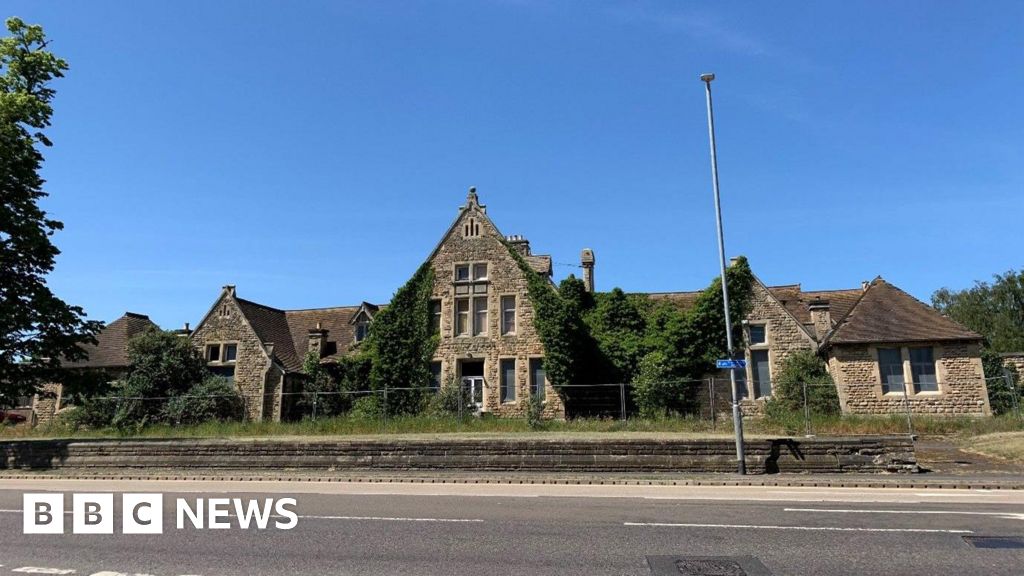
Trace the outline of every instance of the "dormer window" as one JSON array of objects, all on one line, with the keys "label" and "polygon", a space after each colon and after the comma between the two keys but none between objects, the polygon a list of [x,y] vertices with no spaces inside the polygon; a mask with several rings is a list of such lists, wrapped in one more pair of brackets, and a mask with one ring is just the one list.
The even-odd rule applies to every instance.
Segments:
[{"label": "dormer window", "polygon": [[355,342],[361,342],[367,338],[369,330],[369,321],[365,319],[359,321],[356,325],[355,334]]}]

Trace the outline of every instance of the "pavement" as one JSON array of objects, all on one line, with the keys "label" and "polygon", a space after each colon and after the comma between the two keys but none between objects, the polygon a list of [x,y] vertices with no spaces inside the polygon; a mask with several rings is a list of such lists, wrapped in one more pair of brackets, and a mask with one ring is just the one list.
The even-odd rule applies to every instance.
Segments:
[{"label": "pavement", "polygon": [[[1024,490],[806,487],[609,484],[554,484],[276,481],[198,480],[119,480],[48,478],[0,478],[0,574],[171,575],[413,574],[644,575],[654,574],[777,575],[1018,575],[1024,572],[1024,549],[973,547],[964,537],[992,536],[1024,538]],[[23,534],[21,505],[24,492],[60,492],[69,506],[72,492],[114,493],[118,504],[123,493],[147,492],[164,494],[163,535],[122,534],[119,505],[115,503],[115,534],[72,534],[69,520],[63,534]],[[241,528],[242,518],[233,513],[228,530],[197,529],[186,517],[181,530],[175,525],[178,498],[194,508],[199,498],[237,498],[244,507],[249,500],[295,498],[296,526],[290,530],[275,529],[272,523],[289,519],[284,513],[269,516],[267,529]]]}]

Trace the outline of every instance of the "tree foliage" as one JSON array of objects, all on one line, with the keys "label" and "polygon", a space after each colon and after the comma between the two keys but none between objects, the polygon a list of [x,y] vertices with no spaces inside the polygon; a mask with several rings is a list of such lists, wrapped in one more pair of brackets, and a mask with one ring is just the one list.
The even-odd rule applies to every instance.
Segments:
[{"label": "tree foliage", "polygon": [[1024,270],[1016,271],[1011,270],[1003,274],[995,274],[992,283],[978,282],[972,287],[958,292],[943,287],[932,295],[932,305],[942,313],[984,336],[986,341],[987,348],[998,353],[1024,351]]},{"label": "tree foliage", "polygon": [[840,413],[840,403],[834,383],[821,358],[813,350],[800,350],[791,354],[783,361],[780,372],[774,377],[772,394],[765,411],[770,414],[793,413],[804,414],[805,404],[805,384],[806,386],[806,406],[811,415],[834,415]]},{"label": "tree foliage", "polygon": [[[370,384],[379,402],[383,402],[384,390],[387,397],[386,407],[389,414],[405,414],[416,413],[423,409],[427,397],[422,389],[428,387],[432,380],[430,362],[438,343],[438,336],[431,333],[431,317],[429,305],[434,277],[431,265],[428,261],[422,265],[408,282],[397,291],[389,305],[377,313],[365,345],[371,358],[372,365],[369,375]],[[420,388],[420,390],[403,390],[403,388]],[[361,403],[369,405],[370,400]]]},{"label": "tree foliage", "polygon": [[69,65],[46,49],[48,43],[40,26],[26,24],[17,17],[5,21],[10,36],[0,39],[0,395],[8,402],[16,396],[33,394],[41,382],[59,380],[61,359],[74,360],[84,358],[85,352],[78,344],[91,342],[102,324],[85,320],[81,307],[70,306],[53,294],[46,284],[45,277],[52,270],[59,251],[51,241],[51,236],[63,227],[62,223],[49,217],[39,206],[39,201],[47,196],[40,173],[43,157],[36,145],[52,145],[42,130],[50,126],[54,91],[49,84],[51,80],[62,77]]}]

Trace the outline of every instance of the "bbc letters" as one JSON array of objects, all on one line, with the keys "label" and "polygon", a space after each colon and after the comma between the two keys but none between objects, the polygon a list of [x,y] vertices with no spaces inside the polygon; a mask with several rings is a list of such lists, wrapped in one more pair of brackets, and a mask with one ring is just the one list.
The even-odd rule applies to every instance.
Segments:
[{"label": "bbc letters", "polygon": [[[23,498],[23,533],[28,534],[65,534],[66,515],[70,517],[71,534],[113,534],[117,523],[122,534],[161,534],[164,530],[164,495],[159,493],[125,493],[120,496],[119,506],[115,507],[114,493],[72,493],[70,510],[65,509],[65,493],[24,493]],[[273,498],[249,499],[220,497],[216,498],[175,498],[173,509],[175,518],[173,526],[177,529],[273,529],[288,530],[294,528],[298,522],[295,498]]]}]

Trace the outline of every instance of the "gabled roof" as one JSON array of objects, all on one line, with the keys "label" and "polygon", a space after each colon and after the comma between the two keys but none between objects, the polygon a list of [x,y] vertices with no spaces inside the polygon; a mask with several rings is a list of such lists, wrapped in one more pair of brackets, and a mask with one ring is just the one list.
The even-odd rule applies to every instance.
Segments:
[{"label": "gabled roof", "polygon": [[840,290],[808,291],[802,291],[800,284],[767,287],[768,291],[785,307],[790,314],[802,324],[811,324],[809,305],[814,301],[829,301],[830,315],[834,320],[845,316],[853,305],[859,298],[863,291],[859,288]]},{"label": "gabled roof", "polygon": [[130,312],[126,312],[123,316],[104,327],[96,336],[96,345],[88,344],[82,346],[88,354],[88,359],[72,362],[64,362],[62,366],[70,368],[123,368],[129,366],[127,344],[130,339],[150,329],[160,329],[146,315]]},{"label": "gabled roof", "polygon": [[835,327],[825,338],[824,344],[887,342],[911,342],[965,340],[980,340],[981,336],[943,315],[936,310],[877,276],[862,293],[846,314],[837,321]]},{"label": "gabled roof", "polygon": [[291,332],[284,311],[236,297],[235,299],[242,313],[262,343],[274,343],[273,355],[288,371],[296,371],[301,369],[302,359],[296,352]]},{"label": "gabled roof", "polygon": [[550,255],[528,255],[523,257],[529,266],[535,271],[543,275],[552,276],[552,260]]}]

